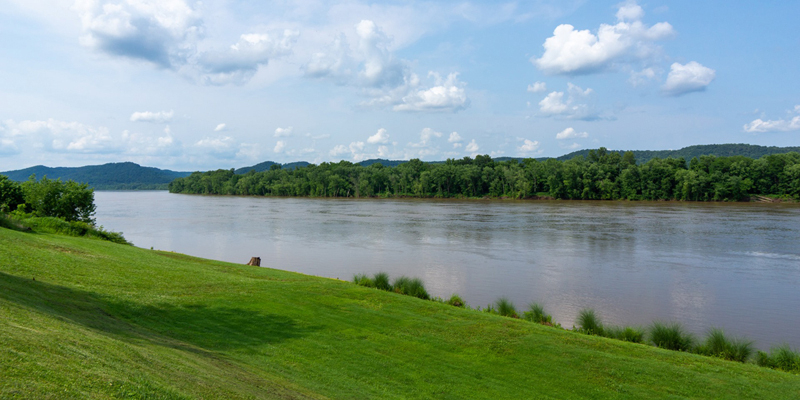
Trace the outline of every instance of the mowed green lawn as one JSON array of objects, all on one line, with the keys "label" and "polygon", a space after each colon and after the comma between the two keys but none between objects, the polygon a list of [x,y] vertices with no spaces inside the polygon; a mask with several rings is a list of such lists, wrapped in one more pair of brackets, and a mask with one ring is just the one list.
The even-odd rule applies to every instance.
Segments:
[{"label": "mowed green lawn", "polygon": [[590,336],[362,287],[350,283],[277,270],[219,262],[88,239],[36,233],[23,233],[0,228],[0,398],[144,398],[148,399],[197,398],[376,398],[513,399],[546,398],[675,398],[787,399],[800,398],[800,375]]}]

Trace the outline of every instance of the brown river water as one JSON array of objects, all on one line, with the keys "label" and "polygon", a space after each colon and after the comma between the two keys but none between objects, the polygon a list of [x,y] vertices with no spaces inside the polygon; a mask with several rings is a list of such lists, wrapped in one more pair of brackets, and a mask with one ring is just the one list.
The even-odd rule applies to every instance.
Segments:
[{"label": "brown river water", "polygon": [[448,297],[457,292],[472,307],[484,307],[503,295],[516,304],[518,310],[536,300],[565,327],[571,327],[580,309],[593,307],[605,324],[647,325],[656,320],[681,322],[687,329],[701,336],[711,327],[722,327],[727,333],[752,339],[761,350],[784,342],[800,349],[800,204],[639,202],[328,199],[207,196],[170,194],[164,191],[95,192],[97,223],[112,231],[121,231],[134,245],[245,264],[253,256],[261,257],[263,266],[349,281],[355,273],[387,272],[392,277],[403,275],[422,278],[432,296]]}]

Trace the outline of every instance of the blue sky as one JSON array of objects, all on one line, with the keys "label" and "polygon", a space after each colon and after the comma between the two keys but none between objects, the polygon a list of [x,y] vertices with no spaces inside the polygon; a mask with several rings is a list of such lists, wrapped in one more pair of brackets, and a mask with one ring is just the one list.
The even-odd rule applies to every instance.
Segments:
[{"label": "blue sky", "polygon": [[800,146],[800,29],[796,24],[799,2],[639,1],[418,2],[414,1],[379,2],[310,0],[273,2],[162,0],[5,0],[0,8],[0,171],[37,165],[70,166],[126,161],[179,171],[240,167],[264,161],[357,161],[373,158],[440,160],[482,154],[531,157],[558,156],[580,148],[675,149],[695,144],[742,143],[782,146]]}]

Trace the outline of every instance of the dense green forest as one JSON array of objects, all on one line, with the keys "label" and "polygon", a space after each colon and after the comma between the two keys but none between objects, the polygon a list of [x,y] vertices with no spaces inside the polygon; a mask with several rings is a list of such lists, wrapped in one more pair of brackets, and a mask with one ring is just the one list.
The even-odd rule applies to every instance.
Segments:
[{"label": "dense green forest", "polygon": [[753,194],[800,198],[800,154],[796,152],[763,156],[757,159],[743,156],[724,157],[700,156],[687,161],[683,158],[651,159],[643,164],[637,164],[634,152],[617,153],[601,148],[566,161],[551,159],[540,161],[533,159],[496,161],[488,156],[448,160],[442,163],[425,163],[416,159],[389,168],[379,163],[364,166],[344,161],[286,170],[277,165],[266,171],[236,175],[232,169],[196,173],[184,178],[179,178],[170,183],[169,190],[174,193],[279,196],[344,197],[488,197],[529,198],[547,196],[557,199],[610,199],[648,200],[725,201],[741,201]]},{"label": "dense green forest", "polygon": [[60,167],[54,168],[43,166],[36,166],[20,170],[1,172],[14,181],[24,182],[32,175],[54,179],[71,180],[87,184],[97,190],[139,190],[166,189],[169,182],[179,177],[189,176],[190,172],[179,172],[149,167],[143,167],[130,161],[121,163],[111,163],[100,165],[77,167]]}]

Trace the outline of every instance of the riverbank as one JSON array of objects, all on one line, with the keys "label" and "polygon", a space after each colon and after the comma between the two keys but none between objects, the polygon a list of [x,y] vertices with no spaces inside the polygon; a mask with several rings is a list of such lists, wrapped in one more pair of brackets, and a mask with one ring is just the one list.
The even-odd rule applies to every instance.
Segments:
[{"label": "riverbank", "polygon": [[452,398],[612,397],[783,398],[800,395],[800,376],[747,365],[599,338],[357,286],[350,283],[277,270],[206,260],[168,252],[153,251],[95,240],[0,229],[0,376],[0,397],[81,397],[226,398],[268,397],[281,398]]}]

